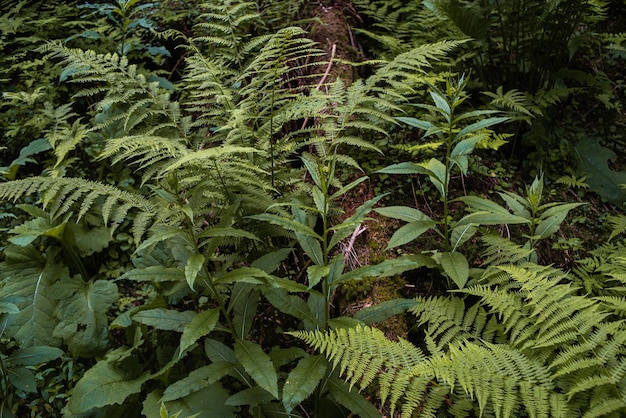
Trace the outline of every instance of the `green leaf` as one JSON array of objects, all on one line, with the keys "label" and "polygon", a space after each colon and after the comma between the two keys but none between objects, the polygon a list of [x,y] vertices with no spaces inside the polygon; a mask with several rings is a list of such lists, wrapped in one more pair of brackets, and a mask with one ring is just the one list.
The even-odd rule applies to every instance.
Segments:
[{"label": "green leaf", "polygon": [[360,280],[367,277],[387,277],[402,273],[406,271],[412,270],[425,265],[426,261],[421,257],[401,257],[396,259],[388,259],[378,264],[364,266],[342,274],[340,278],[333,282],[333,286],[337,286],[340,284]]},{"label": "green leaf", "polygon": [[387,245],[386,250],[400,246],[413,241],[427,231],[435,226],[435,222],[431,220],[420,220],[411,222],[399,228],[391,237]]},{"label": "green leaf", "polygon": [[14,387],[26,393],[32,393],[37,392],[37,386],[36,382],[35,377],[31,371],[24,367],[12,367],[6,371],[9,380]]},{"label": "green leaf", "polygon": [[427,163],[427,167],[429,174],[429,178],[431,182],[439,191],[442,197],[445,196],[446,172],[446,168],[444,164],[438,160],[433,158]]},{"label": "green leaf", "polygon": [[47,362],[58,358],[62,356],[64,352],[60,349],[55,347],[41,346],[37,346],[35,347],[30,347],[22,348],[14,352],[5,360],[7,365],[18,365],[33,366]]},{"label": "green leaf", "polygon": [[321,281],[325,277],[329,275],[330,269],[329,265],[325,266],[314,265],[307,267],[308,284],[308,288],[311,289]]},{"label": "green leaf", "polygon": [[129,280],[141,282],[151,282],[155,283],[159,282],[176,281],[181,281],[185,280],[185,273],[179,268],[169,268],[161,266],[150,266],[152,267],[140,268],[136,268],[128,271],[122,275],[119,279]]},{"label": "green leaf", "polygon": [[379,303],[362,309],[355,313],[353,317],[367,325],[369,325],[384,321],[395,315],[401,314],[414,307],[419,303],[416,300],[412,299],[397,298]]},{"label": "green leaf", "polygon": [[378,208],[374,209],[374,211],[384,216],[409,222],[427,220],[431,219],[425,214],[417,209],[412,208],[407,206],[388,206],[390,207]]},{"label": "green leaf", "polygon": [[184,378],[171,384],[166,388],[161,401],[166,402],[183,398],[194,392],[198,391],[209,386],[218,381],[229,373],[233,369],[233,365],[228,362],[222,361],[203,366],[192,371]]},{"label": "green leaf", "polygon": [[251,388],[245,389],[229,397],[225,402],[226,405],[233,406],[244,406],[242,405],[256,406],[267,403],[275,399],[273,396],[264,389],[258,386],[256,386]]},{"label": "green leaf", "polygon": [[52,336],[56,322],[54,312],[56,301],[50,297],[49,290],[53,283],[58,280],[62,281],[69,278],[67,269],[59,265],[53,264],[51,258],[43,259],[42,255],[32,246],[21,247],[10,245],[4,249],[5,262],[0,263],[0,297],[20,297],[22,301],[14,303],[19,307],[19,312],[12,316],[11,326],[7,330],[5,336],[14,338],[19,342],[21,347],[40,346],[57,346],[60,342],[60,338]]},{"label": "green leaf", "polygon": [[73,355],[88,356],[99,354],[108,348],[108,311],[117,300],[119,296],[117,287],[112,281],[100,280],[93,282],[85,282],[75,275],[75,277],[58,282],[50,288],[50,297],[58,300],[56,315],[60,320],[54,330],[53,336],[63,338]]},{"label": "green leaf", "polygon": [[537,226],[535,230],[535,239],[543,239],[550,236],[555,233],[560,229],[561,224],[567,216],[568,211],[563,211],[547,218],[540,222]]},{"label": "green leaf", "polygon": [[309,321],[320,326],[322,325],[315,316],[313,316],[307,304],[300,297],[288,294],[286,290],[282,289],[268,288],[264,288],[262,291],[267,300],[275,307],[282,312],[294,316],[294,317],[304,321]]},{"label": "green leaf", "polygon": [[236,418],[236,408],[225,403],[231,394],[218,381],[179,399],[170,401],[164,403],[169,411],[180,412],[180,418]]},{"label": "green leaf", "polygon": [[496,213],[484,211],[478,211],[473,213],[466,215],[455,224],[455,228],[460,226],[469,224],[484,225],[497,225],[506,224],[508,225],[530,223],[530,220],[507,212],[507,214],[501,213]]},{"label": "green leaf", "polygon": [[260,346],[250,341],[238,339],[235,342],[235,355],[248,374],[252,377],[257,384],[271,394],[276,400],[279,397],[276,371],[270,358],[263,350]]},{"label": "green leaf", "polygon": [[186,326],[193,320],[196,315],[194,311],[186,311],[182,312],[161,308],[157,308],[140,311],[131,318],[135,321],[161,330],[183,332]]},{"label": "green leaf", "polygon": [[466,135],[486,128],[492,126],[505,122],[511,118],[507,117],[493,117],[491,118],[483,119],[471,124],[467,126],[457,133],[456,138],[461,138]]},{"label": "green leaf", "polygon": [[330,196],[330,200],[334,200],[342,196],[355,187],[361,183],[369,179],[369,177],[365,176],[363,176],[342,187]]},{"label": "green leaf", "polygon": [[233,312],[232,319],[233,324],[237,337],[246,339],[252,327],[260,297],[260,292],[255,286],[244,283],[238,283],[232,287],[228,310]]},{"label": "green leaf", "polygon": [[204,264],[205,260],[204,256],[200,254],[193,254],[188,258],[187,263],[185,267],[185,277],[188,284],[192,291],[194,289],[194,284],[196,279]]},{"label": "green leaf", "polygon": [[123,372],[117,369],[115,365],[106,360],[101,360],[85,372],[74,388],[67,405],[70,412],[76,415],[86,413],[92,409],[115,404],[120,404],[131,395],[140,392],[143,384],[150,376],[147,372],[136,378],[130,378]]},{"label": "green leaf", "polygon": [[466,284],[469,277],[469,264],[465,256],[458,252],[443,252],[440,261],[443,269],[447,276],[452,279],[459,289],[462,289]]},{"label": "green leaf", "polygon": [[311,228],[297,221],[292,219],[284,218],[280,216],[272,214],[265,213],[263,214],[249,216],[249,218],[261,221],[265,221],[282,227],[287,230],[292,231],[305,236],[311,237],[317,240],[321,240],[321,237]]},{"label": "green leaf", "polygon": [[250,267],[257,268],[262,270],[269,274],[275,271],[288,256],[293,250],[293,248],[283,248],[266,254],[258,259],[251,263]]},{"label": "green leaf", "polygon": [[427,169],[420,165],[413,163],[409,162],[400,163],[391,165],[377,171],[374,173],[383,174],[431,174]]},{"label": "green leaf", "polygon": [[453,252],[460,246],[468,240],[475,234],[478,229],[476,225],[472,224],[463,225],[457,226],[452,229],[450,241]]},{"label": "green leaf", "polygon": [[482,138],[482,136],[475,136],[462,140],[456,144],[450,155],[452,159],[457,156],[466,156],[471,153],[474,149],[476,145]]},{"label": "green leaf", "polygon": [[327,362],[324,356],[319,355],[305,357],[300,360],[297,365],[288,375],[283,387],[282,400],[285,410],[289,413],[299,404],[304,400],[311,395],[321,380],[325,376],[327,369]]},{"label": "green leaf", "polygon": [[618,205],[622,205],[626,200],[626,190],[622,188],[622,184],[626,184],[626,171],[615,171],[609,168],[608,161],[616,161],[617,155],[609,149],[602,146],[598,138],[585,137],[575,145],[575,149],[578,155],[579,161],[578,169],[583,174],[588,174],[587,183],[591,190],[598,194],[609,202]]},{"label": "green leaf", "polygon": [[218,307],[213,309],[207,310],[198,314],[192,319],[190,323],[185,326],[183,332],[180,342],[179,351],[179,358],[183,356],[185,350],[193,344],[200,338],[210,333],[214,328],[219,318],[220,312]]},{"label": "green leaf", "polygon": [[361,418],[380,418],[381,416],[380,412],[357,391],[354,387],[350,388],[348,384],[336,378],[332,377],[328,381],[328,385],[330,392],[337,402]]}]

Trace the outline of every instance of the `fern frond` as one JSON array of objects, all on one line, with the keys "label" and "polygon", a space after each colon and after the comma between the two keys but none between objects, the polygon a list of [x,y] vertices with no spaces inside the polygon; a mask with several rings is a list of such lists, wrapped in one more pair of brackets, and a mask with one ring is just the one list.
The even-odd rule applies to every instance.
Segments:
[{"label": "fern frond", "polygon": [[[111,222],[114,228],[126,217],[129,210],[133,208],[157,218],[160,210],[156,205],[141,195],[125,191],[109,185],[78,178],[57,178],[32,177],[24,179],[7,182],[0,184],[0,199],[14,201],[27,195],[39,194],[43,205],[51,207],[50,211],[54,217],[63,216],[76,206],[81,205],[76,219],[82,218],[95,204],[98,199],[103,201],[101,209],[103,219],[106,224]],[[143,216],[141,223],[134,226],[135,236],[140,237],[145,231],[146,220]]]}]

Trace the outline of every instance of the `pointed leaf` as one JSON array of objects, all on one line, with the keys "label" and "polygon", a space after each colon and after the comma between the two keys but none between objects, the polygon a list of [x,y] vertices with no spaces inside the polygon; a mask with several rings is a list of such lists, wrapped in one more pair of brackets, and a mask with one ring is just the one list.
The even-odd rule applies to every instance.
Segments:
[{"label": "pointed leaf", "polygon": [[214,328],[219,318],[219,308],[214,308],[197,314],[191,321],[191,322],[184,327],[183,334],[180,341],[179,352],[179,359],[183,355],[185,350],[193,344],[200,338],[210,333]]},{"label": "pointed leaf", "polygon": [[362,309],[355,313],[353,317],[367,325],[369,325],[384,321],[395,315],[401,314],[414,307],[419,303],[416,300],[412,299],[397,298],[379,303]]},{"label": "pointed leaf", "polygon": [[412,117],[396,117],[396,119],[410,126],[418,128],[427,131],[432,128],[435,126],[430,122],[422,120],[417,119]]},{"label": "pointed leaf", "polygon": [[135,321],[161,330],[183,332],[185,328],[193,319],[197,315],[192,311],[187,311],[181,312],[173,310],[158,308],[140,311],[131,318]]},{"label": "pointed leaf", "polygon": [[275,399],[279,398],[277,380],[278,380],[275,368],[268,355],[264,352],[260,346],[250,341],[237,339],[235,343],[235,355],[248,374],[252,377],[257,384],[271,394]]},{"label": "pointed leaf", "polygon": [[354,387],[350,388],[348,384],[334,377],[328,380],[328,385],[330,392],[337,402],[361,418],[380,418],[381,416],[380,412],[357,391]]},{"label": "pointed leaf", "polygon": [[435,226],[435,222],[431,220],[422,220],[411,222],[399,228],[391,237],[387,245],[386,250],[400,246],[413,241],[427,231]]},{"label": "pointed leaf", "polygon": [[387,277],[391,276],[424,266],[425,261],[421,258],[413,257],[401,257],[396,259],[388,259],[376,265],[369,265],[355,269],[343,274],[340,278],[333,282],[333,286],[338,286],[339,284],[362,279],[368,277]]},{"label": "pointed leaf", "polygon": [[194,291],[194,284],[196,279],[204,264],[205,260],[204,256],[200,254],[193,254],[188,258],[187,263],[185,267],[185,277],[190,288]]},{"label": "pointed leaf", "polygon": [[312,265],[307,268],[308,284],[308,288],[311,289],[321,281],[324,277],[328,276],[330,270],[330,266],[326,266]]},{"label": "pointed leaf", "polygon": [[461,138],[464,136],[482,129],[505,122],[511,118],[508,117],[493,117],[491,118],[483,119],[469,125],[462,129],[456,136],[456,138]]},{"label": "pointed leaf", "polygon": [[388,166],[375,172],[381,174],[431,174],[425,167],[414,163],[408,162],[404,162]]},{"label": "pointed leaf", "polygon": [[387,207],[379,208],[374,209],[374,211],[384,216],[409,222],[425,220],[430,220],[430,218],[425,214],[417,209],[406,206],[391,206]]},{"label": "pointed leaf", "polygon": [[29,347],[23,348],[11,353],[6,360],[7,364],[12,365],[18,365],[33,366],[47,362],[58,358],[62,356],[64,352],[60,349],[55,347],[41,346]]},{"label": "pointed leaf", "polygon": [[472,237],[477,231],[477,226],[473,224],[467,224],[454,227],[451,234],[450,242],[452,246],[452,250],[454,251],[460,246]]},{"label": "pointed leaf", "polygon": [[298,364],[288,375],[283,388],[282,401],[286,411],[289,413],[299,404],[304,400],[311,395],[321,380],[325,376],[327,369],[327,362],[323,355],[315,355],[313,356],[307,356],[300,360]]},{"label": "pointed leaf", "polygon": [[181,281],[186,279],[184,271],[179,268],[169,268],[161,266],[150,266],[152,267],[140,268],[136,268],[128,271],[122,275],[119,279],[131,280],[141,282],[147,281],[156,283],[158,282],[177,281]]},{"label": "pointed leaf", "polygon": [[459,289],[462,289],[466,284],[469,277],[469,264],[465,256],[458,252],[443,252],[440,261],[443,269],[447,276],[452,279]]},{"label": "pointed leaf", "polygon": [[6,371],[9,380],[14,387],[26,393],[32,393],[37,391],[37,385],[34,374],[28,369],[20,366],[21,367],[12,367]]},{"label": "pointed leaf", "polygon": [[192,371],[184,378],[169,385],[166,389],[161,400],[163,402],[179,399],[213,384],[228,374],[233,369],[233,365],[228,362],[217,362],[199,368]]},{"label": "pointed leaf", "polygon": [[469,224],[484,225],[497,225],[506,224],[508,225],[530,223],[528,219],[508,213],[507,214],[501,213],[495,213],[483,211],[478,211],[473,213],[472,213],[465,216],[456,223],[455,227]]},{"label": "pointed leaf", "polygon": [[304,321],[310,321],[321,327],[321,323],[313,316],[307,304],[299,296],[289,295],[286,290],[281,289],[267,288],[262,290],[265,297],[272,305],[282,312],[294,316],[294,317]]},{"label": "pointed leaf", "polygon": [[274,214],[265,213],[263,214],[249,216],[249,218],[268,222],[282,227],[287,230],[291,231],[320,240],[321,238],[313,229],[297,221],[292,219],[284,218]]},{"label": "pointed leaf", "polygon": [[293,248],[282,248],[266,254],[258,259],[251,263],[251,267],[260,269],[264,271],[269,274],[275,271],[288,256],[293,250]]}]

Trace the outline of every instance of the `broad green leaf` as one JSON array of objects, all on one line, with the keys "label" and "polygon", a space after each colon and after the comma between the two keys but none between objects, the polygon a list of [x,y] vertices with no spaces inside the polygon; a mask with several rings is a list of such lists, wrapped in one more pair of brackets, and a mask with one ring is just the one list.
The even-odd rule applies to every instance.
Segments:
[{"label": "broad green leaf", "polygon": [[289,413],[299,404],[304,400],[311,395],[319,383],[326,373],[327,369],[327,362],[323,355],[315,355],[313,356],[307,356],[300,360],[296,367],[288,375],[283,387],[282,400],[285,410]]},{"label": "broad green leaf", "polygon": [[418,128],[427,131],[435,126],[430,122],[422,120],[417,119],[412,117],[397,117],[394,119],[396,119],[410,126]]},{"label": "broad green leaf", "polygon": [[406,206],[390,206],[388,207],[378,208],[374,209],[374,211],[384,216],[408,222],[427,220],[431,219],[425,214],[417,209]]},{"label": "broad green leaf", "polygon": [[295,220],[282,217],[274,214],[265,213],[263,214],[249,216],[249,218],[261,221],[265,221],[282,227],[287,230],[292,231],[321,241],[321,238],[313,229],[308,226],[301,223]]},{"label": "broad green leaf", "polygon": [[560,216],[563,212],[567,216],[568,212],[573,209],[585,204],[583,203],[558,203],[541,213],[540,219],[546,219],[555,216]]},{"label": "broad green leaf", "polygon": [[352,281],[360,280],[367,277],[388,277],[424,266],[424,259],[413,257],[402,257],[395,259],[388,259],[376,265],[369,265],[361,267],[345,273],[338,279],[333,282],[333,286]]},{"label": "broad green leaf", "polygon": [[466,284],[469,277],[469,264],[465,256],[458,252],[443,252],[440,261],[443,269],[447,276],[452,279],[459,289],[462,289]]},{"label": "broad green leaf", "polygon": [[307,267],[308,287],[309,289],[312,288],[320,282],[324,277],[328,276],[330,269],[329,265],[325,266],[314,265]]},{"label": "broad green leaf", "polygon": [[85,413],[92,409],[115,404],[120,404],[125,401],[128,396],[140,392],[143,384],[150,376],[147,372],[136,378],[130,378],[113,364],[105,359],[97,362],[94,366],[87,370],[83,376],[78,382],[74,388],[67,405],[70,412],[77,415]]},{"label": "broad green leaf", "polygon": [[252,327],[260,297],[260,292],[255,286],[244,283],[238,283],[232,288],[228,311],[232,311],[232,321],[237,337],[246,339]]},{"label": "broad green leaf", "polygon": [[436,91],[431,90],[429,93],[434,102],[436,106],[440,111],[441,114],[445,117],[447,121],[450,121],[452,111],[448,102],[445,97],[444,97]]},{"label": "broad green leaf", "polygon": [[[179,413],[180,418],[234,418],[238,417],[236,408],[225,403],[230,396],[230,392],[223,387],[218,380],[212,384],[191,393],[183,398],[165,402],[165,405],[168,411]],[[144,411],[146,409],[144,404]]]},{"label": "broad green leaf", "polygon": [[530,220],[531,215],[528,209],[530,203],[523,197],[510,192],[499,192],[499,194],[514,214],[525,218]]},{"label": "broad green leaf", "polygon": [[491,118],[483,119],[473,123],[467,126],[457,133],[456,138],[461,138],[471,133],[505,122],[511,118],[507,117],[493,117]]},{"label": "broad green leaf", "polygon": [[33,372],[26,368],[21,366],[16,367],[12,367],[5,371],[7,376],[8,376],[9,380],[14,387],[26,393],[32,393],[37,392],[37,386],[35,378]]},{"label": "broad green leaf", "polygon": [[455,146],[450,155],[452,159],[457,156],[466,156],[472,153],[476,145],[482,138],[482,136],[472,136],[472,137],[459,141]]},{"label": "broad green leaf", "polygon": [[445,195],[446,180],[450,180],[446,178],[446,168],[444,164],[438,160],[433,157],[427,164],[426,166],[429,172],[429,178],[431,182],[439,191],[442,197]]},{"label": "broad green leaf", "polygon": [[420,220],[411,222],[399,228],[391,237],[387,245],[386,250],[400,246],[413,241],[427,231],[435,226],[435,222],[431,220]]},{"label": "broad green leaf", "polygon": [[450,160],[453,165],[457,165],[461,171],[463,175],[466,175],[468,171],[469,167],[469,160],[467,156],[465,155],[457,155],[455,156],[450,158]]},{"label": "broad green leaf", "polygon": [[238,360],[233,350],[222,342],[208,338],[207,338],[204,345],[205,353],[210,360],[215,363],[227,362],[233,366],[231,375],[235,376],[237,378],[245,385],[251,387],[254,383],[250,378]]},{"label": "broad green leaf", "polygon": [[0,302],[0,315],[1,313],[14,314],[18,314],[20,311],[17,305],[13,303],[7,302]]},{"label": "broad green leaf", "polygon": [[212,227],[203,232],[196,237],[199,238],[203,238],[224,237],[241,238],[245,238],[256,241],[259,241],[259,238],[253,234],[247,231],[230,227]]},{"label": "broad green leaf", "polygon": [[496,214],[510,215],[510,213],[507,209],[491,200],[475,196],[463,196],[456,199],[463,202],[469,206],[472,210],[477,212],[481,211],[490,212]]},{"label": "broad green leaf", "polygon": [[166,402],[182,398],[192,393],[207,387],[218,381],[229,373],[233,368],[232,363],[222,361],[203,366],[192,371],[186,377],[171,384],[166,388],[161,401]]},{"label": "broad green leaf", "polygon": [[617,155],[611,150],[602,146],[598,138],[585,137],[575,145],[575,149],[578,155],[579,160],[578,171],[587,174],[587,183],[592,191],[598,194],[609,202],[618,205],[622,205],[626,200],[626,191],[622,186],[626,181],[626,171],[615,171],[610,168],[608,162],[617,160]]},{"label": "broad green leaf", "polygon": [[31,347],[22,348],[10,354],[5,361],[9,365],[18,365],[33,366],[51,361],[62,356],[64,352],[60,349],[55,347],[41,346]]},{"label": "broad green leaf", "polygon": [[414,163],[409,162],[405,162],[391,165],[377,171],[374,173],[383,174],[431,174],[425,167]]},{"label": "broad green leaf", "polygon": [[19,309],[19,313],[12,315],[11,324],[4,336],[14,338],[19,342],[21,347],[42,346],[57,346],[60,342],[60,338],[52,336],[56,323],[54,316],[56,301],[50,297],[49,288],[58,280],[63,281],[69,278],[67,269],[59,265],[53,264],[50,258],[46,259],[32,246],[21,247],[9,244],[4,251],[5,262],[0,263],[0,298],[7,297],[17,297],[22,298],[20,302],[15,302]]},{"label": "broad green leaf", "polygon": [[259,345],[247,340],[237,339],[235,342],[235,355],[248,374],[252,377],[257,384],[271,394],[276,400],[279,397],[276,371],[273,364],[268,356]]},{"label": "broad green leaf", "polygon": [[317,186],[313,186],[311,190],[311,191],[315,206],[316,206],[317,210],[320,214],[327,213],[328,211],[328,203],[325,198],[323,192]]},{"label": "broad green leaf", "polygon": [[204,264],[205,260],[204,256],[200,254],[193,254],[188,258],[187,263],[185,267],[185,277],[188,284],[192,291],[194,289],[194,284],[196,279]]},{"label": "broad green leaf", "polygon": [[366,176],[363,176],[342,187],[330,196],[330,200],[334,200],[342,196],[355,187],[361,183],[370,179]]},{"label": "broad green leaf", "polygon": [[277,369],[279,369],[286,365],[306,356],[307,354],[303,349],[299,347],[292,346],[287,348],[273,347],[269,354],[270,358]]},{"label": "broad green leaf", "polygon": [[353,387],[351,388],[348,384],[337,378],[331,377],[328,381],[328,387],[335,400],[354,414],[362,418],[380,418],[381,416],[380,412]]},{"label": "broad green leaf", "polygon": [[409,299],[397,298],[372,305],[364,308],[355,313],[353,317],[367,325],[369,325],[384,321],[395,315],[401,314],[414,307],[419,303],[413,299]]},{"label": "broad green leaf", "polygon": [[213,283],[229,284],[239,282],[254,284],[267,284],[271,276],[263,271],[263,270],[251,267],[241,267],[241,268],[228,272],[215,279]]},{"label": "broad green leaf", "polygon": [[213,308],[200,313],[193,318],[190,323],[185,326],[183,332],[180,342],[179,351],[179,359],[183,355],[185,350],[193,344],[200,338],[210,333],[214,328],[219,318],[220,312],[219,308]]},{"label": "broad green leaf", "polygon": [[304,321],[310,321],[320,326],[321,325],[315,316],[313,316],[309,308],[302,298],[294,295],[289,295],[286,290],[273,288],[264,288],[262,291],[267,300],[275,307],[282,312],[294,316],[294,317]]},{"label": "broad green leaf", "polygon": [[454,227],[451,233],[450,242],[452,246],[452,250],[454,251],[460,246],[468,240],[475,234],[478,229],[476,225],[472,224],[467,224]]},{"label": "broad green leaf", "polygon": [[312,160],[311,155],[307,155],[309,156],[304,156],[300,158],[306,168],[314,183],[320,190],[324,190],[324,185],[318,164]]},{"label": "broad green leaf", "polygon": [[320,265],[324,265],[324,259],[321,247],[320,240],[316,239],[313,237],[302,234],[296,234],[296,237],[302,249],[315,264]]},{"label": "broad green leaf", "polygon": [[276,399],[269,392],[259,386],[254,387],[245,389],[229,397],[225,402],[226,405],[233,406],[245,406],[243,405],[255,406],[267,403]]},{"label": "broad green leaf", "polygon": [[196,315],[194,311],[179,311],[161,308],[157,308],[140,311],[131,318],[135,321],[161,330],[183,332],[186,326],[193,320]]},{"label": "broad green leaf", "polygon": [[119,296],[117,287],[112,281],[100,280],[93,282],[85,282],[77,276],[58,282],[50,288],[50,296],[58,301],[56,316],[61,319],[54,330],[54,336],[62,338],[69,347],[73,355],[88,356],[99,354],[108,348],[108,312]]},{"label": "broad green leaf", "polygon": [[560,229],[561,224],[567,216],[568,211],[564,211],[545,219],[540,222],[537,226],[535,230],[535,235],[536,239],[543,239],[550,236],[555,233]]},{"label": "broad green leaf", "polygon": [[291,252],[292,254],[293,248],[282,248],[266,254],[258,259],[251,263],[250,267],[257,268],[262,270],[269,274],[275,271],[288,256]]},{"label": "broad green leaf", "polygon": [[507,225],[530,223],[530,220],[507,212],[507,214],[501,213],[496,213],[484,211],[478,211],[473,213],[466,215],[455,224],[455,228],[460,226],[469,224],[484,225],[494,225],[509,224]]},{"label": "broad green leaf", "polygon": [[186,279],[184,271],[179,268],[171,268],[160,266],[150,266],[152,267],[140,268],[136,268],[128,271],[121,276],[120,279],[142,282],[146,281],[155,283],[159,282],[176,281],[182,281]]}]

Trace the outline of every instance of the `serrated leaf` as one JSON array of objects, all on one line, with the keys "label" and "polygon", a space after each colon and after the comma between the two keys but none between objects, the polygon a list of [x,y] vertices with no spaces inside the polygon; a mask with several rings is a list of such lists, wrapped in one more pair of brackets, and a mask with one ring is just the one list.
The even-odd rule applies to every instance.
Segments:
[{"label": "serrated leaf", "polygon": [[191,371],[186,377],[171,384],[166,388],[161,401],[166,402],[182,398],[213,384],[228,374],[234,368],[231,363],[222,361],[210,364]]},{"label": "serrated leaf", "polygon": [[348,384],[338,379],[331,377],[328,381],[328,385],[330,392],[337,402],[361,418],[380,418],[381,416],[380,412],[357,391],[356,388],[350,388]]},{"label": "serrated leaf", "polygon": [[185,280],[185,274],[183,270],[179,268],[171,268],[160,266],[150,266],[152,267],[140,268],[136,268],[128,271],[122,275],[119,279],[129,280],[141,282],[147,281],[156,283],[158,282],[177,281],[181,281]]},{"label": "serrated leaf", "polygon": [[276,250],[265,255],[252,262],[250,266],[254,268],[257,268],[262,270],[269,274],[275,271],[281,264],[285,258],[294,250],[291,248],[281,248],[283,249]]},{"label": "serrated leaf", "polygon": [[260,292],[255,286],[244,283],[236,283],[231,292],[228,311],[232,311],[232,321],[237,337],[246,339],[252,327],[253,322],[257,312],[257,308],[260,297]]},{"label": "serrated leaf", "polygon": [[447,276],[452,279],[459,289],[462,289],[466,284],[469,277],[469,264],[465,256],[458,252],[443,252],[440,261],[443,269]]},{"label": "serrated leaf", "polygon": [[467,224],[454,227],[451,233],[450,241],[453,251],[464,243],[468,240],[475,234],[478,229],[476,225],[472,224]]},{"label": "serrated leaf", "polygon": [[330,265],[325,266],[313,265],[307,268],[308,286],[309,289],[313,288],[316,285],[325,277],[329,275],[330,269]]},{"label": "serrated leaf", "polygon": [[121,404],[128,396],[140,392],[143,384],[150,376],[147,372],[136,378],[128,378],[128,376],[106,360],[100,360],[92,368],[88,369],[73,389],[72,394],[67,405],[72,414],[83,414],[92,409],[115,404]]},{"label": "serrated leaf", "polygon": [[248,374],[252,377],[257,384],[271,394],[277,400],[279,396],[278,391],[278,380],[276,371],[273,364],[268,356],[259,345],[247,340],[236,339],[235,344],[235,355]]},{"label": "serrated leaf", "polygon": [[140,311],[131,318],[135,321],[161,330],[183,332],[186,326],[192,321],[195,316],[195,312],[189,311],[181,312],[174,310],[158,308]]},{"label": "serrated leaf", "polygon": [[262,291],[267,300],[275,307],[282,312],[293,316],[298,319],[305,321],[309,321],[320,326],[322,325],[312,313],[306,303],[300,297],[288,294],[285,289],[265,288],[267,289],[262,289]]},{"label": "serrated leaf", "polygon": [[214,308],[197,314],[184,328],[179,347],[179,359],[183,355],[185,350],[193,344],[200,338],[210,333],[214,328],[219,318],[219,308]]},{"label": "serrated leaf", "polygon": [[384,168],[376,171],[376,173],[381,174],[431,174],[425,167],[414,163],[409,162],[405,162],[391,165]]},{"label": "serrated leaf", "polygon": [[254,284],[259,284],[266,285],[271,278],[270,275],[264,272],[263,270],[251,267],[241,267],[241,268],[228,272],[215,279],[213,283],[228,284],[239,282]]},{"label": "serrated leaf", "polygon": [[259,386],[256,386],[251,388],[245,389],[229,397],[225,402],[226,405],[233,406],[242,406],[244,405],[255,406],[267,403],[275,399],[269,392]]},{"label": "serrated leaf", "polygon": [[430,229],[435,226],[435,222],[431,220],[420,220],[411,222],[399,228],[391,237],[387,245],[386,250],[400,246],[410,242],[414,240]]},{"label": "serrated leaf", "polygon": [[428,216],[419,210],[417,209],[406,206],[390,206],[388,207],[378,208],[374,209],[374,211],[384,216],[392,218],[401,220],[407,222],[419,221],[424,220],[431,220]]},{"label": "serrated leaf", "polygon": [[327,360],[321,355],[305,356],[300,360],[295,368],[291,371],[287,377],[283,387],[282,400],[285,410],[289,413],[299,404],[304,400],[311,395],[319,383],[326,373],[327,369]]},{"label": "serrated leaf", "polygon": [[333,286],[352,281],[360,280],[367,277],[387,277],[402,273],[425,265],[425,258],[417,257],[401,257],[396,259],[388,259],[376,265],[369,265],[358,268],[341,275],[341,277],[333,282]]},{"label": "serrated leaf", "polygon": [[485,225],[498,225],[505,224],[509,225],[516,224],[530,223],[530,220],[507,212],[507,214],[501,213],[496,213],[484,211],[476,211],[465,216],[456,223],[455,227],[468,224]]},{"label": "serrated leaf", "polygon": [[261,221],[264,221],[280,226],[285,229],[291,231],[313,238],[317,240],[321,240],[321,237],[311,228],[297,221],[292,219],[284,218],[280,216],[272,214],[265,213],[263,214],[249,216],[249,218]]},{"label": "serrated leaf", "polygon": [[204,264],[205,260],[204,256],[200,254],[192,254],[188,259],[185,268],[185,277],[188,284],[192,291],[194,289],[194,284],[196,279]]},{"label": "serrated leaf", "polygon": [[395,315],[401,314],[414,307],[419,303],[416,300],[412,299],[397,298],[379,303],[362,309],[355,313],[353,317],[367,325],[369,325],[384,321]]}]

